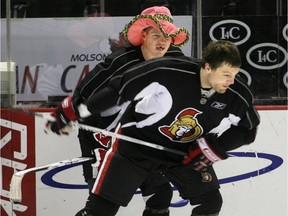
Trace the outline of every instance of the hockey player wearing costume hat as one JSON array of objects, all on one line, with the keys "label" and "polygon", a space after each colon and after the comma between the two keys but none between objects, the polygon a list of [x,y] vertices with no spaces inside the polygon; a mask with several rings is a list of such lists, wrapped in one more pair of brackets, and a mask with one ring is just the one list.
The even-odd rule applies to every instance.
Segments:
[{"label": "hockey player wearing costume hat", "polygon": [[[65,102],[78,104],[83,103],[100,90],[107,86],[110,78],[121,74],[129,68],[139,63],[153,58],[165,56],[183,56],[182,51],[178,48],[186,43],[189,39],[189,32],[184,28],[178,28],[173,23],[173,18],[168,8],[160,6],[156,6],[145,9],[141,14],[137,16],[128,24],[120,35],[119,41],[123,43],[122,36],[129,45],[119,48],[106,58],[104,62],[99,64],[90,72],[85,77],[75,91],[73,97],[66,98]],[[172,189],[170,183],[160,172],[153,173],[139,186],[146,204],[146,208],[143,213],[143,216],[168,216],[170,203],[172,198]],[[90,162],[84,164],[83,169],[85,181],[89,184],[89,193],[92,189],[95,178],[92,171],[97,171],[101,164],[107,151],[110,147],[110,139],[100,134],[88,132],[80,129],[78,136],[82,152],[82,156],[89,156],[94,155],[97,168],[92,168]],[[125,105],[120,106],[116,106],[103,112],[81,120],[82,123],[103,128],[110,130],[114,129],[118,122],[117,120],[123,112]],[[50,124],[52,131],[59,133],[64,132],[58,128],[64,124],[60,120],[55,123]],[[55,114],[56,118],[61,115],[65,116],[65,108],[61,107],[56,110]],[[85,209],[78,212],[76,216],[86,215]],[[109,103],[109,98],[105,98],[101,103]],[[119,46],[115,41],[111,41],[114,45]]]},{"label": "hockey player wearing costume hat", "polygon": [[133,46],[137,46],[141,45],[144,41],[143,35],[143,30],[149,27],[156,29],[162,33],[166,39],[172,39],[171,44],[175,46],[179,47],[185,44],[189,39],[189,34],[186,28],[180,28],[176,27],[173,23],[174,22],[171,14],[168,8],[164,7],[165,6],[159,7],[155,6],[150,8],[145,9],[142,13],[134,18],[125,28],[123,32],[124,36]]},{"label": "hockey player wearing costume hat", "polygon": [[[227,152],[243,145],[252,143],[255,139],[259,122],[259,116],[253,105],[253,95],[243,80],[237,75],[241,65],[241,59],[238,49],[232,42],[219,40],[209,43],[204,53],[202,63],[186,57],[167,57],[157,58],[141,63],[122,74],[111,79],[108,86],[95,94],[86,103],[74,108],[75,114],[79,118],[86,114],[98,113],[112,106],[132,101],[120,120],[120,124],[116,131],[121,134],[161,145],[164,147],[188,153],[186,157],[173,153],[131,143],[120,139],[115,141],[107,154],[98,174],[93,188],[85,207],[88,216],[112,216],[116,214],[120,206],[126,206],[130,201],[138,187],[154,172],[162,172],[176,187],[182,197],[189,200],[191,205],[197,206],[192,211],[192,216],[218,216],[221,208],[222,201],[219,189],[219,183],[212,164],[228,158]],[[195,125],[191,129],[180,133],[176,139],[163,128],[169,128],[185,115],[185,122],[196,124],[200,130],[196,129]],[[101,103],[102,99],[110,97],[110,104]],[[192,137],[189,139],[180,139],[183,137]],[[68,121],[73,119],[66,116]],[[172,132],[177,135],[177,130]]]}]

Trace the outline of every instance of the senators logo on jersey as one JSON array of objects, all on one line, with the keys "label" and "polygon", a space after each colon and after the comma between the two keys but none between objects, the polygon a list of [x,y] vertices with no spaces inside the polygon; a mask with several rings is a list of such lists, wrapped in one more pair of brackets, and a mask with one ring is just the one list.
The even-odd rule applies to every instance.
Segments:
[{"label": "senators logo on jersey", "polygon": [[172,141],[181,142],[189,142],[194,140],[198,137],[203,133],[203,129],[202,128],[199,124],[196,117],[197,115],[203,113],[193,108],[189,108],[180,112],[176,117],[174,122],[168,126],[160,126],[158,130]]}]

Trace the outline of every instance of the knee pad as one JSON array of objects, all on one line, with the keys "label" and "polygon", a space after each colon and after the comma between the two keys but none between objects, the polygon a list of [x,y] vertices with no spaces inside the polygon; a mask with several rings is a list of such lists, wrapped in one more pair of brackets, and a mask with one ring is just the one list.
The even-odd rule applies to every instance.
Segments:
[{"label": "knee pad", "polygon": [[154,210],[146,207],[146,208],[143,213],[143,216],[169,216],[169,211],[168,209]]},{"label": "knee pad", "polygon": [[222,206],[223,201],[219,190],[217,189],[218,190],[211,191],[195,197],[190,198],[190,204],[193,205],[199,205],[192,210],[192,216],[218,216]]},{"label": "knee pad", "polygon": [[83,209],[87,215],[88,216],[114,216],[117,214],[118,210],[120,207],[121,206],[101,197],[93,194],[90,194],[87,201],[84,209]]},{"label": "knee pad", "polygon": [[172,188],[170,184],[171,183],[166,183],[155,189],[153,194],[143,197],[146,203],[146,208],[151,209],[156,209],[154,210],[161,209],[167,209],[170,207],[171,199],[172,201],[173,192]]}]

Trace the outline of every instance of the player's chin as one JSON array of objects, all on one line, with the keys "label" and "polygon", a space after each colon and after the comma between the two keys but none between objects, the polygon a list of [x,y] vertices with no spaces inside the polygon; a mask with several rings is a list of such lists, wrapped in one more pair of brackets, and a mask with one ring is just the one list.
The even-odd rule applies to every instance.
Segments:
[{"label": "player's chin", "polygon": [[227,90],[229,88],[220,88],[217,90],[215,91],[220,94],[224,94]]},{"label": "player's chin", "polygon": [[166,52],[163,51],[159,52],[161,51],[157,52],[158,53],[154,56],[159,57],[163,57],[164,56]]}]

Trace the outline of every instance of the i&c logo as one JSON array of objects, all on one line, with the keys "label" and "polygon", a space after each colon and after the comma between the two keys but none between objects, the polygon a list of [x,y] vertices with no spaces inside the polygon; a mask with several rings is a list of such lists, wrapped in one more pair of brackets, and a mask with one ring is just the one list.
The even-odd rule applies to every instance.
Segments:
[{"label": "i&c logo", "polygon": [[215,41],[216,40],[227,40],[231,41],[237,45],[243,44],[244,43],[250,38],[251,32],[251,31],[248,25],[238,20],[224,20],[216,23],[210,28],[209,33],[210,38]]},{"label": "i&c logo", "polygon": [[271,43],[261,43],[254,46],[249,49],[246,55],[246,58],[250,65],[258,69],[269,70],[279,68],[283,66],[287,61],[287,51],[282,47],[277,44]]}]

